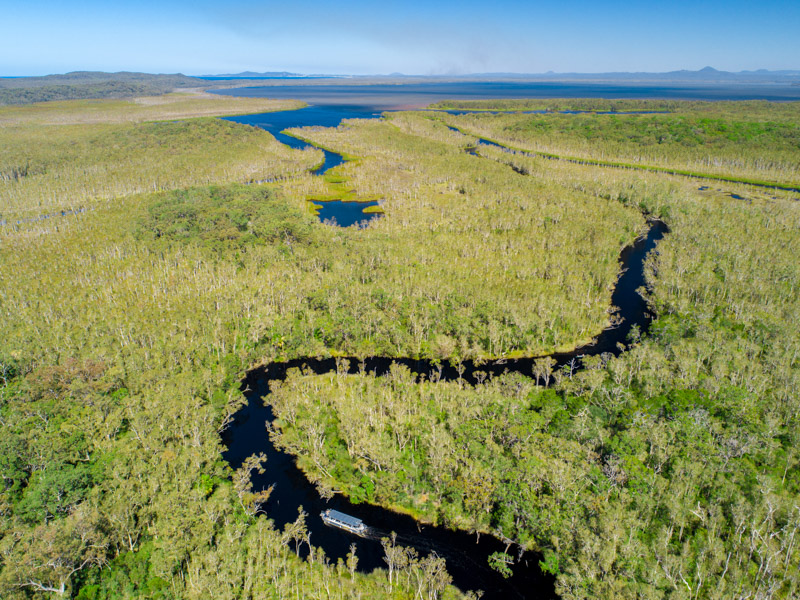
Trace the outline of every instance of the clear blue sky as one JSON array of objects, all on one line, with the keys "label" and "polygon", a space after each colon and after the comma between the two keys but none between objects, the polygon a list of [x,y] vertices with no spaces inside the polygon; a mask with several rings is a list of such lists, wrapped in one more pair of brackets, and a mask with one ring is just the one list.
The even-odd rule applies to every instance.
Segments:
[{"label": "clear blue sky", "polygon": [[2,10],[4,24],[0,38],[0,75],[32,75],[82,70],[208,73],[286,70],[307,73],[376,73],[443,74],[504,71],[537,73],[542,72],[663,71],[711,66],[721,70],[768,69],[800,69],[800,0],[713,0],[637,2],[573,0],[565,3],[550,1],[399,0],[340,2],[305,0],[211,2],[207,0],[145,0],[121,3],[105,0],[8,0]]}]

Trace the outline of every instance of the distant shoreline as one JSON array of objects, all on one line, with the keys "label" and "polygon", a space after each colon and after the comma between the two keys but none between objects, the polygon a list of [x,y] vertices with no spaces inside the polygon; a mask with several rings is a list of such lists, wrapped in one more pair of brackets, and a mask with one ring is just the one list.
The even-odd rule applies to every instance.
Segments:
[{"label": "distant shoreline", "polygon": [[52,100],[118,98],[161,95],[173,91],[204,90],[239,96],[259,96],[302,99],[312,104],[349,104],[374,106],[383,109],[413,108],[448,99],[545,98],[579,98],[690,100],[743,100],[800,101],[800,71],[733,73],[704,69],[700,71],[681,71],[657,74],[644,73],[552,74],[527,75],[507,73],[435,76],[408,76],[400,74],[359,76],[318,74],[304,75],[292,73],[249,73],[193,77],[177,74],[79,72],[38,77],[0,76],[0,105],[23,104]]},{"label": "distant shoreline", "polygon": [[620,83],[509,81],[467,81],[381,82],[363,79],[358,81],[348,80],[318,80],[305,82],[291,81],[264,81],[257,85],[236,85],[231,80],[225,88],[206,88],[212,93],[242,97],[267,97],[281,99],[298,99],[312,105],[344,105],[370,107],[376,110],[396,110],[420,108],[446,100],[515,99],[525,98],[540,99],[564,99],[587,98],[657,100],[729,101],[762,100],[778,102],[800,101],[800,86],[769,84],[648,84],[637,82]]}]

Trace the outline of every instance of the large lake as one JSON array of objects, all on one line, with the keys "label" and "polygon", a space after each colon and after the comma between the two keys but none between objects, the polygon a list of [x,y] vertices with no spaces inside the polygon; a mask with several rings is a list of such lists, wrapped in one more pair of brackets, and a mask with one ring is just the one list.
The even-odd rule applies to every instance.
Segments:
[{"label": "large lake", "polygon": [[800,100],[800,87],[786,84],[659,84],[566,82],[505,82],[448,82],[381,84],[324,84],[320,83],[267,85],[211,91],[220,94],[249,97],[266,97],[282,99],[299,99],[313,105],[344,105],[370,107],[381,110],[424,107],[431,103],[447,99],[542,98],[608,98],[714,100],[749,100],[758,99],[774,101]]}]

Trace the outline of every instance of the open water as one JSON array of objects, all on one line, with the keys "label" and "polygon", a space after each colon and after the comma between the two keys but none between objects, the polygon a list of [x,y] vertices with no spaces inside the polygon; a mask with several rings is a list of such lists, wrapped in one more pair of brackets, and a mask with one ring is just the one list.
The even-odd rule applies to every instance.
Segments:
[{"label": "open water", "polygon": [[256,86],[213,91],[220,94],[247,97],[265,97],[281,99],[298,99],[314,105],[334,105],[357,106],[379,110],[387,110],[426,106],[431,103],[449,99],[458,100],[532,98],[575,98],[701,100],[713,101],[724,100],[758,100],[783,101],[800,100],[800,86],[772,84],[708,84],[551,82],[504,82],[442,82],[398,84],[325,84]]}]

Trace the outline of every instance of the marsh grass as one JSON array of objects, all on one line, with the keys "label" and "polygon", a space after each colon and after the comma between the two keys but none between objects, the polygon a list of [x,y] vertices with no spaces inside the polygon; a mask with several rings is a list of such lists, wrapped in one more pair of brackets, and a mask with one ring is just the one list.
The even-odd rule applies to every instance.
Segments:
[{"label": "marsh grass", "polygon": [[281,179],[306,171],[319,161],[319,152],[314,150],[293,150],[278,142],[267,132],[212,118],[189,118],[200,115],[296,108],[298,103],[173,94],[168,96],[124,101],[71,101],[0,109],[0,214],[6,221],[14,221],[93,205],[132,194],[223,182],[248,182],[266,179]]},{"label": "marsh grass", "polygon": [[[669,110],[668,114],[609,114],[491,114],[485,113],[461,115],[437,114],[438,118],[468,134],[480,136],[518,151],[531,151],[547,157],[608,167],[631,168],[767,186],[800,188],[800,103],[676,103],[653,101],[638,101],[632,104],[640,110],[647,108]],[[627,109],[627,103],[574,101],[536,103],[537,107],[576,108],[597,106]],[[488,109],[492,103],[481,103],[480,107]],[[508,109],[509,102],[497,105]],[[529,103],[516,103],[528,107]]]}]

